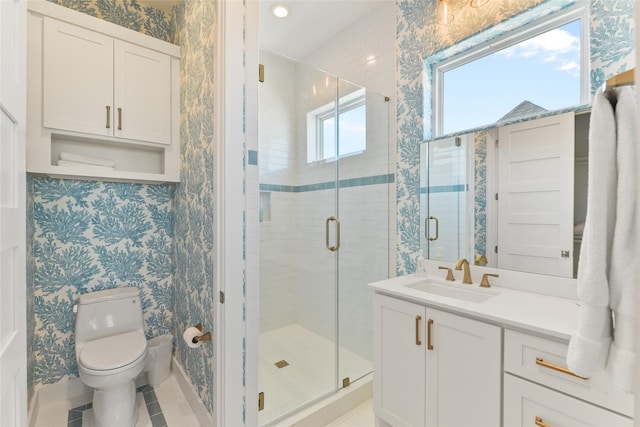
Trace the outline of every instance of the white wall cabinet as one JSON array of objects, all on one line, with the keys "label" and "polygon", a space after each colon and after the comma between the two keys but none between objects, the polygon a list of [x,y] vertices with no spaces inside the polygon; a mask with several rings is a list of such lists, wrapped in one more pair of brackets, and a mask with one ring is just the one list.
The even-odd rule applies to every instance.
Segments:
[{"label": "white wall cabinet", "polygon": [[499,426],[501,417],[501,331],[499,327],[391,297],[375,294],[374,300],[374,406],[376,415],[385,422],[396,427],[403,426]]},{"label": "white wall cabinet", "polygon": [[45,17],[44,21],[43,80],[43,127],[107,136],[113,135],[112,126],[107,126],[112,120],[113,92],[113,39],[102,34]]},{"label": "white wall cabinet", "polygon": [[[150,182],[159,181],[179,181],[179,47],[78,12],[47,2],[30,2],[28,22],[28,106],[30,117],[28,136],[27,168],[29,172],[60,176],[71,176],[116,180]],[[109,159],[115,163],[114,169],[84,165],[77,167],[57,165],[62,152]]]}]

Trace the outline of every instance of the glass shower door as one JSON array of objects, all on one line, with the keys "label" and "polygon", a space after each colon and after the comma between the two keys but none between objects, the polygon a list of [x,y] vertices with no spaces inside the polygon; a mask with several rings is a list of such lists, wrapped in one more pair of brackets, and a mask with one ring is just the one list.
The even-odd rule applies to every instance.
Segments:
[{"label": "glass shower door", "polygon": [[260,190],[260,304],[259,391],[263,393],[264,408],[259,412],[259,425],[273,425],[303,407],[334,393],[372,371],[372,293],[367,283],[388,278],[389,251],[389,192],[394,183],[388,160],[388,99],[331,75],[270,53],[260,52],[267,76],[259,89],[260,134],[258,159]]},{"label": "glass shower door", "polygon": [[388,100],[383,96],[341,79],[338,85],[339,110],[338,147],[340,154],[338,161],[338,210],[341,223],[341,242],[338,261],[338,298],[336,303],[338,308],[338,387],[344,387],[361,378],[372,371],[372,290],[368,287],[368,283],[389,278],[389,191],[393,181],[388,162]]},{"label": "glass shower door", "polygon": [[261,221],[260,226],[260,306],[259,389],[263,397],[263,408],[259,413],[259,425],[269,425],[336,390],[337,277],[338,231],[336,182],[337,166],[335,159],[337,139],[335,112],[337,85],[336,77],[272,54],[261,52],[261,60],[267,71],[267,77],[259,89],[260,114],[259,169]]},{"label": "glass shower door", "polygon": [[474,229],[469,222],[474,218],[466,215],[466,205],[468,201],[470,187],[466,178],[473,175],[467,172],[467,136],[461,136],[432,141],[424,145],[425,160],[427,171],[426,182],[421,183],[421,187],[425,184],[425,189],[421,191],[421,201],[426,200],[426,210],[422,225],[423,237],[427,245],[427,251],[425,256],[429,259],[453,262],[462,257],[468,258],[472,252],[469,247],[472,240],[468,234]]}]

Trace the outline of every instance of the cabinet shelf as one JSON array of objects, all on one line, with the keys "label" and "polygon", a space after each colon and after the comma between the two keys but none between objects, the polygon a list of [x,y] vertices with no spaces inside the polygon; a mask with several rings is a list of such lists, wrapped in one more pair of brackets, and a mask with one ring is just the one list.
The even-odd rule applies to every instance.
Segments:
[{"label": "cabinet shelf", "polygon": [[[180,178],[179,169],[180,139],[179,126],[179,47],[154,38],[48,2],[30,2],[28,20],[28,95],[27,106],[30,119],[27,131],[27,172],[67,178],[141,182],[178,182]],[[114,160],[114,169],[91,165],[59,166],[58,161],[62,152]]]}]

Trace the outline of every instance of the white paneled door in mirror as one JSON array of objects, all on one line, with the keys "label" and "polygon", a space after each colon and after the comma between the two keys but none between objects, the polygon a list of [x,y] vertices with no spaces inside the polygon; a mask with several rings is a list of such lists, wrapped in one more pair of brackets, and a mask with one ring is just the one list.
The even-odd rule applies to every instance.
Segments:
[{"label": "white paneled door in mirror", "polygon": [[498,172],[498,268],[568,277],[573,277],[574,131],[574,113],[566,113],[536,120],[509,125],[499,129]]}]

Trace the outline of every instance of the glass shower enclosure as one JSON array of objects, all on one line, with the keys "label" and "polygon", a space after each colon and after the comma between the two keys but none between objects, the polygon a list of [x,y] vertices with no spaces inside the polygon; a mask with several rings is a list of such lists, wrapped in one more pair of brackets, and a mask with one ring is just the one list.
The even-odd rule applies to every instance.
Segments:
[{"label": "glass shower enclosure", "polygon": [[467,207],[473,207],[474,189],[474,172],[473,155],[474,143],[473,134],[469,134],[432,140],[421,144],[420,167],[420,248],[427,259],[455,262],[459,258],[473,259],[474,247],[474,213]]},{"label": "glass shower enclosure", "polygon": [[269,425],[357,381],[372,371],[372,293],[366,283],[389,278],[389,191],[393,181],[388,159],[388,103],[385,97],[321,71],[267,52],[260,52],[265,69],[265,81],[259,87],[259,142],[258,165],[260,173],[260,311],[259,382],[261,397],[260,425]]}]

